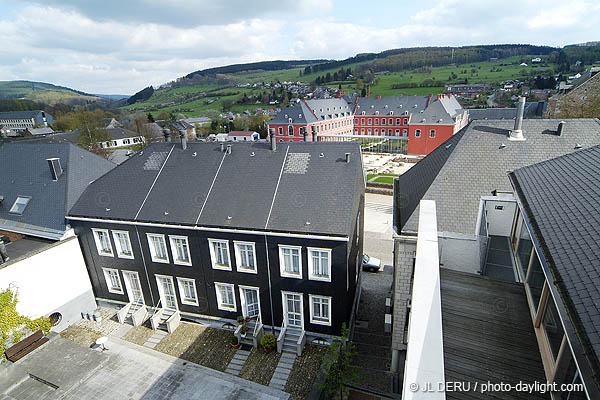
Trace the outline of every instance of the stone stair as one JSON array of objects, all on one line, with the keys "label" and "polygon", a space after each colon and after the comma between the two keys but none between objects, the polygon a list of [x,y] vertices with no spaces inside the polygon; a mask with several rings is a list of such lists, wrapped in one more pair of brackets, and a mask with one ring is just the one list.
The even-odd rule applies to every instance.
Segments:
[{"label": "stone stair", "polygon": [[302,332],[300,329],[290,328],[288,327],[285,332],[285,334],[282,349],[282,353],[285,352],[295,354],[297,354],[297,344]]},{"label": "stone stair", "polygon": [[241,370],[246,361],[250,355],[250,351],[243,350],[239,348],[234,355],[228,366],[224,372],[237,376],[239,376]]},{"label": "stone stair", "polygon": [[281,354],[280,359],[269,384],[269,386],[280,390],[284,390],[288,380],[295,361],[296,357],[295,351],[291,353],[284,350]]}]

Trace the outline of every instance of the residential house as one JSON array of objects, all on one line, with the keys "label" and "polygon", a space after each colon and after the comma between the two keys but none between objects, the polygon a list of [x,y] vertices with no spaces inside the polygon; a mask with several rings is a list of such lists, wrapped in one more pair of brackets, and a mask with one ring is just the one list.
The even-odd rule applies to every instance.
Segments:
[{"label": "residential house", "polygon": [[[3,264],[0,256],[0,291],[9,288],[18,293],[17,311],[32,318],[44,316],[51,318],[55,331],[60,331],[81,318],[81,312],[94,312],[96,305],[90,282],[78,241],[65,218],[67,212],[90,182],[112,169],[114,165],[106,160],[69,143],[6,143],[0,147],[0,239],[7,240],[6,251],[9,258]],[[95,200],[102,202],[103,198]]]},{"label": "residential house", "polygon": [[24,136],[28,136],[45,135],[53,134],[54,132],[51,127],[47,127],[43,128],[26,128]]},{"label": "residential house", "polygon": [[128,314],[137,325],[150,316],[154,328],[164,325],[169,332],[175,329],[180,318],[232,324],[241,315],[255,319],[251,337],[265,329],[278,334],[280,350],[299,351],[306,340],[340,335],[342,324],[350,321],[355,304],[362,250],[363,210],[365,185],[359,143],[273,143],[231,144],[209,142],[155,143],[91,184],[71,210],[68,218],[79,238],[97,301],[119,306],[124,321]]},{"label": "residential house", "polygon": [[10,129],[17,132],[24,132],[27,128],[42,127],[46,127],[53,122],[53,117],[44,111],[40,110],[36,110],[32,111],[18,111],[0,112],[0,126]]},{"label": "residential house", "polygon": [[[452,363],[446,367],[446,373],[456,377],[462,373],[460,366],[476,365],[483,381],[492,379],[494,374],[505,373],[502,366],[509,362],[504,354],[510,354],[513,371],[505,372],[514,378],[514,372],[532,370],[531,377],[540,375],[550,381],[563,381],[557,373],[556,353],[552,356],[540,325],[545,317],[540,313],[530,314],[531,296],[523,287],[532,253],[525,244],[530,233],[519,219],[522,194],[512,187],[524,179],[530,165],[563,156],[557,163],[563,163],[579,154],[578,150],[600,145],[600,122],[596,119],[569,119],[565,120],[523,119],[524,101],[520,101],[516,120],[474,120],[396,180],[394,201],[395,247],[395,278],[393,322],[394,336],[392,347],[397,362],[392,368],[401,369],[402,354],[411,341],[406,325],[414,311],[405,305],[416,300],[411,277],[418,272],[414,263],[419,251],[418,237],[421,221],[419,206],[421,200],[434,201],[436,218],[435,235],[438,251],[429,261],[436,260],[435,270],[442,267],[441,282],[442,313],[447,310],[442,324],[452,324],[452,329],[444,327],[444,356]],[[552,201],[567,215],[572,216],[579,212],[591,215],[587,208],[577,211],[578,203],[567,201],[549,190],[543,194],[538,192],[540,207]],[[479,348],[473,340],[468,348],[456,342],[457,337],[469,338],[472,331],[484,332],[498,331],[500,336],[486,335],[488,350]],[[597,375],[591,382],[578,362],[580,354],[574,356],[590,399],[597,398]],[[455,302],[456,296],[464,296],[470,293],[478,293],[479,305],[489,318],[485,322],[474,314],[478,312],[476,303]],[[566,174],[558,175],[549,170],[544,180],[561,192]],[[576,269],[586,271],[586,259],[562,249]],[[554,320],[554,339],[563,341],[554,311],[550,310],[546,315]],[[566,234],[569,227],[555,224],[551,226],[559,234]],[[503,344],[502,336],[519,345],[514,350]],[[468,307],[464,319],[455,313],[456,307]],[[573,185],[577,184],[580,174],[568,173]],[[582,319],[597,315],[597,305]],[[523,173],[516,172],[509,180],[508,172],[522,168]],[[464,351],[470,351],[476,355],[467,360]],[[568,367],[569,357],[565,355],[564,367]],[[561,246],[575,246],[562,240]],[[589,284],[578,283],[582,290]],[[577,228],[587,221],[585,216]],[[538,283],[541,275],[535,274]],[[556,347],[556,340],[550,346]]]},{"label": "residential house", "polygon": [[100,146],[103,148],[110,149],[130,146],[146,142],[144,136],[137,132],[132,131],[124,128],[105,128],[104,130],[107,134],[110,140],[100,143]]},{"label": "residential house", "polygon": [[258,132],[250,131],[232,131],[228,133],[228,140],[231,141],[257,141],[260,139],[260,135]]}]

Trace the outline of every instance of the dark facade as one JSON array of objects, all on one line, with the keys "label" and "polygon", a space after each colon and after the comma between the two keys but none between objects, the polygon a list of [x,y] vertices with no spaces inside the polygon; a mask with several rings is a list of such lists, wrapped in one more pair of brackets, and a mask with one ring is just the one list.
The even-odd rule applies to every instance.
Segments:
[{"label": "dark facade", "polygon": [[[342,215],[343,220],[350,221],[348,228],[338,234],[326,233],[321,229],[315,232],[249,228],[190,225],[186,226],[179,223],[123,221],[80,215],[68,217],[79,239],[96,298],[122,304],[132,301],[123,271],[137,272],[145,306],[157,307],[161,295],[156,276],[172,277],[178,310],[184,318],[194,319],[209,318],[232,320],[247,313],[242,300],[241,288],[258,288],[260,313],[263,325],[281,327],[285,316],[283,296],[286,292],[300,294],[302,298],[302,317],[303,329],[317,335],[340,335],[342,323],[349,323],[354,305],[362,251],[364,191],[362,170],[360,175],[354,174],[348,186],[357,192],[339,196],[350,201],[347,215]],[[280,246],[300,247],[301,278],[282,276]],[[311,252],[313,248],[329,253],[329,279],[310,277]],[[237,242],[254,245],[255,271],[240,270]],[[211,249],[212,239],[227,241],[230,271],[214,265],[215,255]],[[170,236],[186,237],[189,250],[189,265],[181,265],[174,262],[174,249]],[[312,300],[314,296],[329,299],[329,321],[311,322]],[[155,262],[147,234],[163,235],[169,262]],[[232,285],[236,307],[225,309],[219,305],[218,284]],[[194,281],[196,295],[196,304],[185,303],[178,277]],[[127,232],[132,254],[120,258],[114,231]],[[100,255],[94,230],[107,230],[112,255]],[[110,279],[106,277],[105,268],[118,271],[122,293],[109,290]],[[334,148],[326,144],[311,144],[322,149]],[[92,187],[87,195],[98,198]],[[301,213],[305,211],[291,208],[290,213]],[[219,145],[199,144],[214,149]],[[306,179],[316,179],[307,173]],[[335,199],[336,193],[326,193]],[[127,167],[127,162],[116,169]],[[310,205],[306,211],[319,205]],[[157,146],[174,146],[166,143]],[[286,184],[280,181],[279,188]],[[332,215],[332,224],[336,217]]]}]

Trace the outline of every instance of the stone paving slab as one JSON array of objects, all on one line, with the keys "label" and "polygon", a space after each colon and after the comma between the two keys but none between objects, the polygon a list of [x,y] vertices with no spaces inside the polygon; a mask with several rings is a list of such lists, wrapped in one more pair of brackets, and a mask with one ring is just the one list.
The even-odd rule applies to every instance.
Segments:
[{"label": "stone paving slab", "polygon": [[280,379],[276,378],[272,378],[270,383],[277,384],[284,386],[287,382],[287,380]]},{"label": "stone paving slab", "polygon": [[146,347],[152,349],[154,349],[158,343],[147,342],[143,345]]},{"label": "stone paving slab", "polygon": [[[18,385],[28,390],[21,391],[19,399],[54,400],[109,400],[126,398],[148,400],[161,399],[182,400],[227,399],[272,400],[289,398],[289,394],[230,375],[217,371],[115,338],[109,338],[107,345],[108,350],[103,352],[90,349],[79,345],[64,338],[56,337],[44,346],[7,368],[20,367],[16,371],[28,378],[26,374],[35,372],[38,376],[60,387],[42,395],[35,391],[35,397],[30,397],[34,388]],[[12,388],[12,383],[20,379],[14,374],[1,373],[0,378],[0,395],[5,395],[6,388]],[[7,399],[16,400],[14,396]]]},{"label": "stone paving slab", "polygon": [[279,367],[281,367],[289,369],[293,369],[293,362],[288,362],[280,360],[278,366]]}]

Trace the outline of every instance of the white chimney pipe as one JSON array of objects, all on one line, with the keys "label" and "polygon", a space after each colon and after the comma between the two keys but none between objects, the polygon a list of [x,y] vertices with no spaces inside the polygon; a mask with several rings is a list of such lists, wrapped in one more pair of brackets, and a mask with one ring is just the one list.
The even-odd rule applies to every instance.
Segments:
[{"label": "white chimney pipe", "polygon": [[522,126],[524,111],[526,98],[522,96],[519,99],[517,110],[517,116],[516,114],[514,129],[510,131],[509,136],[509,140],[517,141],[521,141],[526,140],[523,135]]}]

